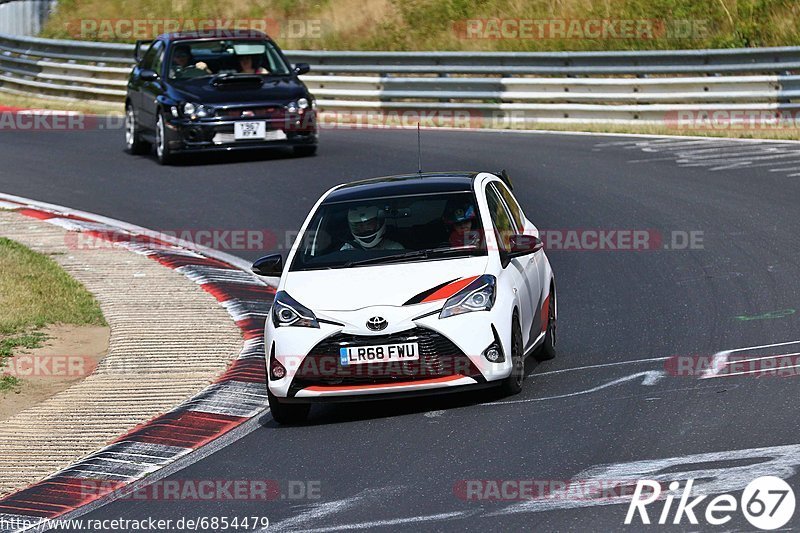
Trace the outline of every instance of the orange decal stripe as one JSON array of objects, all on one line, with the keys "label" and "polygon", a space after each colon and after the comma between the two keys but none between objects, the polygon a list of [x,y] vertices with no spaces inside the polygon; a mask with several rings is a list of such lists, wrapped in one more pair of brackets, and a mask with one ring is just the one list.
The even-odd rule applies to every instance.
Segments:
[{"label": "orange decal stripe", "polygon": [[465,278],[451,283],[441,288],[422,300],[422,302],[429,302],[448,298],[452,296],[474,281],[479,276],[473,276],[471,277]]},{"label": "orange decal stripe", "polygon": [[399,387],[403,386],[442,383],[458,380],[466,376],[460,375],[445,376],[445,377],[422,380],[381,384],[352,385],[350,386],[310,386],[303,389],[308,391],[321,392],[374,389]]}]

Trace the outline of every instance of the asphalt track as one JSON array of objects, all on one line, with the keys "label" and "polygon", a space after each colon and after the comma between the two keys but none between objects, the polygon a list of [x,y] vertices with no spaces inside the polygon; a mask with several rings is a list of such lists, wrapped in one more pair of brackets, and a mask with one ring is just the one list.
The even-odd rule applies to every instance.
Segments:
[{"label": "asphalt track", "polygon": [[[623,526],[627,505],[588,499],[550,502],[466,501],[458,495],[463,480],[615,480],[632,468],[611,471],[597,466],[674,458],[657,466],[659,472],[720,481],[716,488],[738,495],[753,473],[782,475],[799,491],[800,441],[797,378],[743,376],[700,380],[666,373],[663,358],[674,355],[709,355],[725,350],[800,340],[800,315],[768,312],[800,308],[799,246],[800,180],[756,162],[721,171],[707,165],[687,166],[683,153],[643,150],[631,138],[511,133],[423,131],[424,170],[509,170],[526,214],[542,229],[646,229],[662,232],[667,243],[672,231],[703,231],[702,249],[634,251],[548,251],[559,286],[559,356],[537,366],[530,360],[524,392],[508,400],[484,394],[315,408],[307,427],[279,427],[265,414],[262,426],[207,457],[170,475],[173,480],[269,479],[319,482],[321,498],[313,500],[237,501],[117,501],[88,513],[84,518],[163,518],[267,515],[275,530],[329,530],[369,528],[457,531],[638,530],[643,526]],[[314,201],[329,187],[345,180],[416,171],[416,132],[397,130],[325,130],[317,158],[296,158],[283,154],[199,158],[194,164],[163,168],[151,157],[132,157],[122,152],[122,131],[50,132],[0,132],[0,191],[109,216],[157,230],[200,229],[266,229],[277,234],[297,228]],[[724,145],[715,141],[684,145],[728,159],[770,147],[800,152],[800,145]],[[701,529],[753,529],[738,513],[727,526]],[[800,344],[762,349],[759,354],[797,352]],[[232,252],[252,260],[264,251]],[[789,526],[800,526],[800,510]],[[684,520],[679,529],[697,529]],[[649,514],[657,520],[661,505]]]}]

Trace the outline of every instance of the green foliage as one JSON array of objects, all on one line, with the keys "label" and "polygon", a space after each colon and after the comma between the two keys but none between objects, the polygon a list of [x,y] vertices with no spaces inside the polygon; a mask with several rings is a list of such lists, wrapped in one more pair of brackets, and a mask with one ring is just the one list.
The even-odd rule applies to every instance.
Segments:
[{"label": "green foliage", "polygon": [[[43,33],[50,37],[66,37],[68,23],[84,19],[154,18],[252,18],[321,20],[325,31],[322,36],[276,37],[285,48],[380,50],[621,50],[800,45],[800,2],[793,0],[579,0],[327,0],[234,0],[224,3],[207,0],[82,0],[62,0]],[[665,29],[653,38],[595,38],[571,35],[565,38],[491,39],[466,39],[458,35],[457,26],[467,20],[489,18],[575,21],[598,20],[621,21],[655,21]],[[688,25],[693,31],[671,31]]]},{"label": "green foliage", "polygon": [[3,369],[8,358],[12,356],[15,349],[20,348],[31,349],[40,347],[46,337],[43,333],[37,332],[27,334],[23,334],[7,337],[0,339],[0,393],[19,387],[20,381],[17,377],[3,373]]},{"label": "green foliage", "polygon": [[33,251],[16,242],[0,237],[0,337],[43,327],[50,324],[59,323],[81,325],[105,325],[99,306],[92,295],[78,282],[66,273],[53,259]]},{"label": "green foliage", "polygon": [[35,252],[12,240],[0,237],[0,391],[5,391],[19,387],[19,379],[11,375],[4,375],[2,370],[9,358],[13,356],[16,349],[32,349],[40,347],[47,336],[38,330],[50,324],[105,325],[101,311],[93,296],[78,282],[68,275],[53,259]]}]

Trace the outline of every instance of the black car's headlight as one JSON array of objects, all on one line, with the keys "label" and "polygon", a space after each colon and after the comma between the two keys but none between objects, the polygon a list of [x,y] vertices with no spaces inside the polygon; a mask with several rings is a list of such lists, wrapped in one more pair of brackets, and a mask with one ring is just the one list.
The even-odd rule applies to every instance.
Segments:
[{"label": "black car's headlight", "polygon": [[212,106],[188,102],[183,105],[182,109],[183,115],[192,119],[201,118],[213,117],[216,111]]},{"label": "black car's headlight", "polygon": [[480,276],[466,287],[447,300],[439,316],[440,319],[469,312],[489,310],[493,307],[496,296],[496,277],[488,274]]},{"label": "black car's headlight", "polygon": [[279,291],[276,295],[271,312],[274,327],[291,326],[319,328],[319,324],[313,312],[300,304],[284,291]]},{"label": "black car's headlight", "polygon": [[297,113],[301,111],[309,108],[311,104],[307,98],[302,98],[291,102],[286,105],[286,110],[290,113]]}]

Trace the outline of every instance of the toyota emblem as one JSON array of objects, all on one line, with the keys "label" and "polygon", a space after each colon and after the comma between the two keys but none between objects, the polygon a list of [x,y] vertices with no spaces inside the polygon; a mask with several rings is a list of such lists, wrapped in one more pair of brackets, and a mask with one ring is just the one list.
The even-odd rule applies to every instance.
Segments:
[{"label": "toyota emblem", "polygon": [[241,116],[244,118],[250,118],[255,116],[255,115],[254,111],[248,110],[244,110],[246,111],[242,111]]},{"label": "toyota emblem", "polygon": [[375,331],[379,331],[385,329],[388,325],[387,320],[380,316],[376,316],[369,319],[366,324],[368,329]]}]

